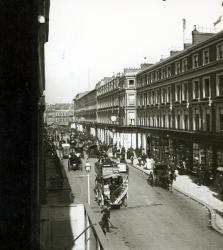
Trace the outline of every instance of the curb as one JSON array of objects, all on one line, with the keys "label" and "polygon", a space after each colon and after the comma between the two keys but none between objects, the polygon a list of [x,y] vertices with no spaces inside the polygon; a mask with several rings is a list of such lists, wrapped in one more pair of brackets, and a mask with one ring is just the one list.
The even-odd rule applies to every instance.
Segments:
[{"label": "curb", "polygon": [[[210,227],[211,227],[216,231],[222,235],[223,235],[223,229],[218,227],[217,225],[216,218],[216,214],[215,209],[206,203],[204,202],[192,195],[187,193],[179,188],[173,187],[173,189],[180,193],[197,202],[207,208],[209,212],[210,216]],[[127,164],[142,172],[148,175],[145,170],[131,164]]]}]

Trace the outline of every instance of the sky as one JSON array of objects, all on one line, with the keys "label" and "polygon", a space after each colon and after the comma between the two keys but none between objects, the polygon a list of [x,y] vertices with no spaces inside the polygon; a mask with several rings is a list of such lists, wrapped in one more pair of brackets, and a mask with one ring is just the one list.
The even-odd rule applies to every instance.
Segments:
[{"label": "sky", "polygon": [[170,50],[181,50],[183,47],[183,25],[182,18],[186,19],[185,42],[191,42],[191,32],[195,26],[200,30],[211,32],[217,32],[223,29],[223,16],[221,22],[215,26],[213,24],[223,13],[222,0],[168,0],[164,1],[160,0],[51,0],[49,27],[49,40],[45,45],[46,102],[51,104],[56,103],[69,103],[79,93],[94,89],[96,83],[105,77],[109,77],[120,72],[123,72],[124,68],[130,67],[139,68],[142,62],[154,63],[169,55]]}]

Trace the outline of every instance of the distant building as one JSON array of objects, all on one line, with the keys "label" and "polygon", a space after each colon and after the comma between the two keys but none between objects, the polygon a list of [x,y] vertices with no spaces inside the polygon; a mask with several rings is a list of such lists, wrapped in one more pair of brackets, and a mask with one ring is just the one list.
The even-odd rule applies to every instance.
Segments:
[{"label": "distant building", "polygon": [[52,105],[48,105],[46,106],[45,115],[45,122],[47,125],[51,125],[53,124],[61,126],[66,126],[70,125],[73,121],[73,105],[71,104],[56,104]]}]

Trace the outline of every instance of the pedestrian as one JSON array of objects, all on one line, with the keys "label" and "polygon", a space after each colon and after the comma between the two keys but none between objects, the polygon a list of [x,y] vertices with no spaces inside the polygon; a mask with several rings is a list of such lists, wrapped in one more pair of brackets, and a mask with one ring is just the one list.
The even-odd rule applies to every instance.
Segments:
[{"label": "pedestrian", "polygon": [[86,160],[85,166],[85,170],[88,174],[89,173],[91,169],[91,165],[89,161],[88,162],[88,157]]},{"label": "pedestrian", "polygon": [[200,187],[202,183],[202,169],[201,164],[199,164],[197,170],[198,184]]},{"label": "pedestrian", "polygon": [[104,205],[104,206],[101,211],[102,215],[102,217],[99,223],[105,235],[106,235],[106,231],[108,232],[110,231],[109,228],[110,211],[110,207],[108,205]]},{"label": "pedestrian", "polygon": [[173,187],[173,181],[177,180],[176,179],[176,174],[174,169],[172,168],[170,171],[170,177],[169,175],[170,182],[170,186],[169,184],[170,191],[173,191],[172,185]]}]

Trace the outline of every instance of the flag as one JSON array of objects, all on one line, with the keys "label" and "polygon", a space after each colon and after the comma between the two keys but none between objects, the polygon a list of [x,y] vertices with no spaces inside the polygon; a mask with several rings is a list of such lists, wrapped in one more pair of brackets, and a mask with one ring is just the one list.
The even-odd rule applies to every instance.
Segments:
[{"label": "flag", "polygon": [[185,31],[186,27],[186,19],[184,18],[182,19],[183,23],[183,31]]},{"label": "flag", "polygon": [[216,26],[220,21],[221,23],[222,15],[220,15],[218,19],[217,19],[215,23],[214,21],[214,26]]}]

